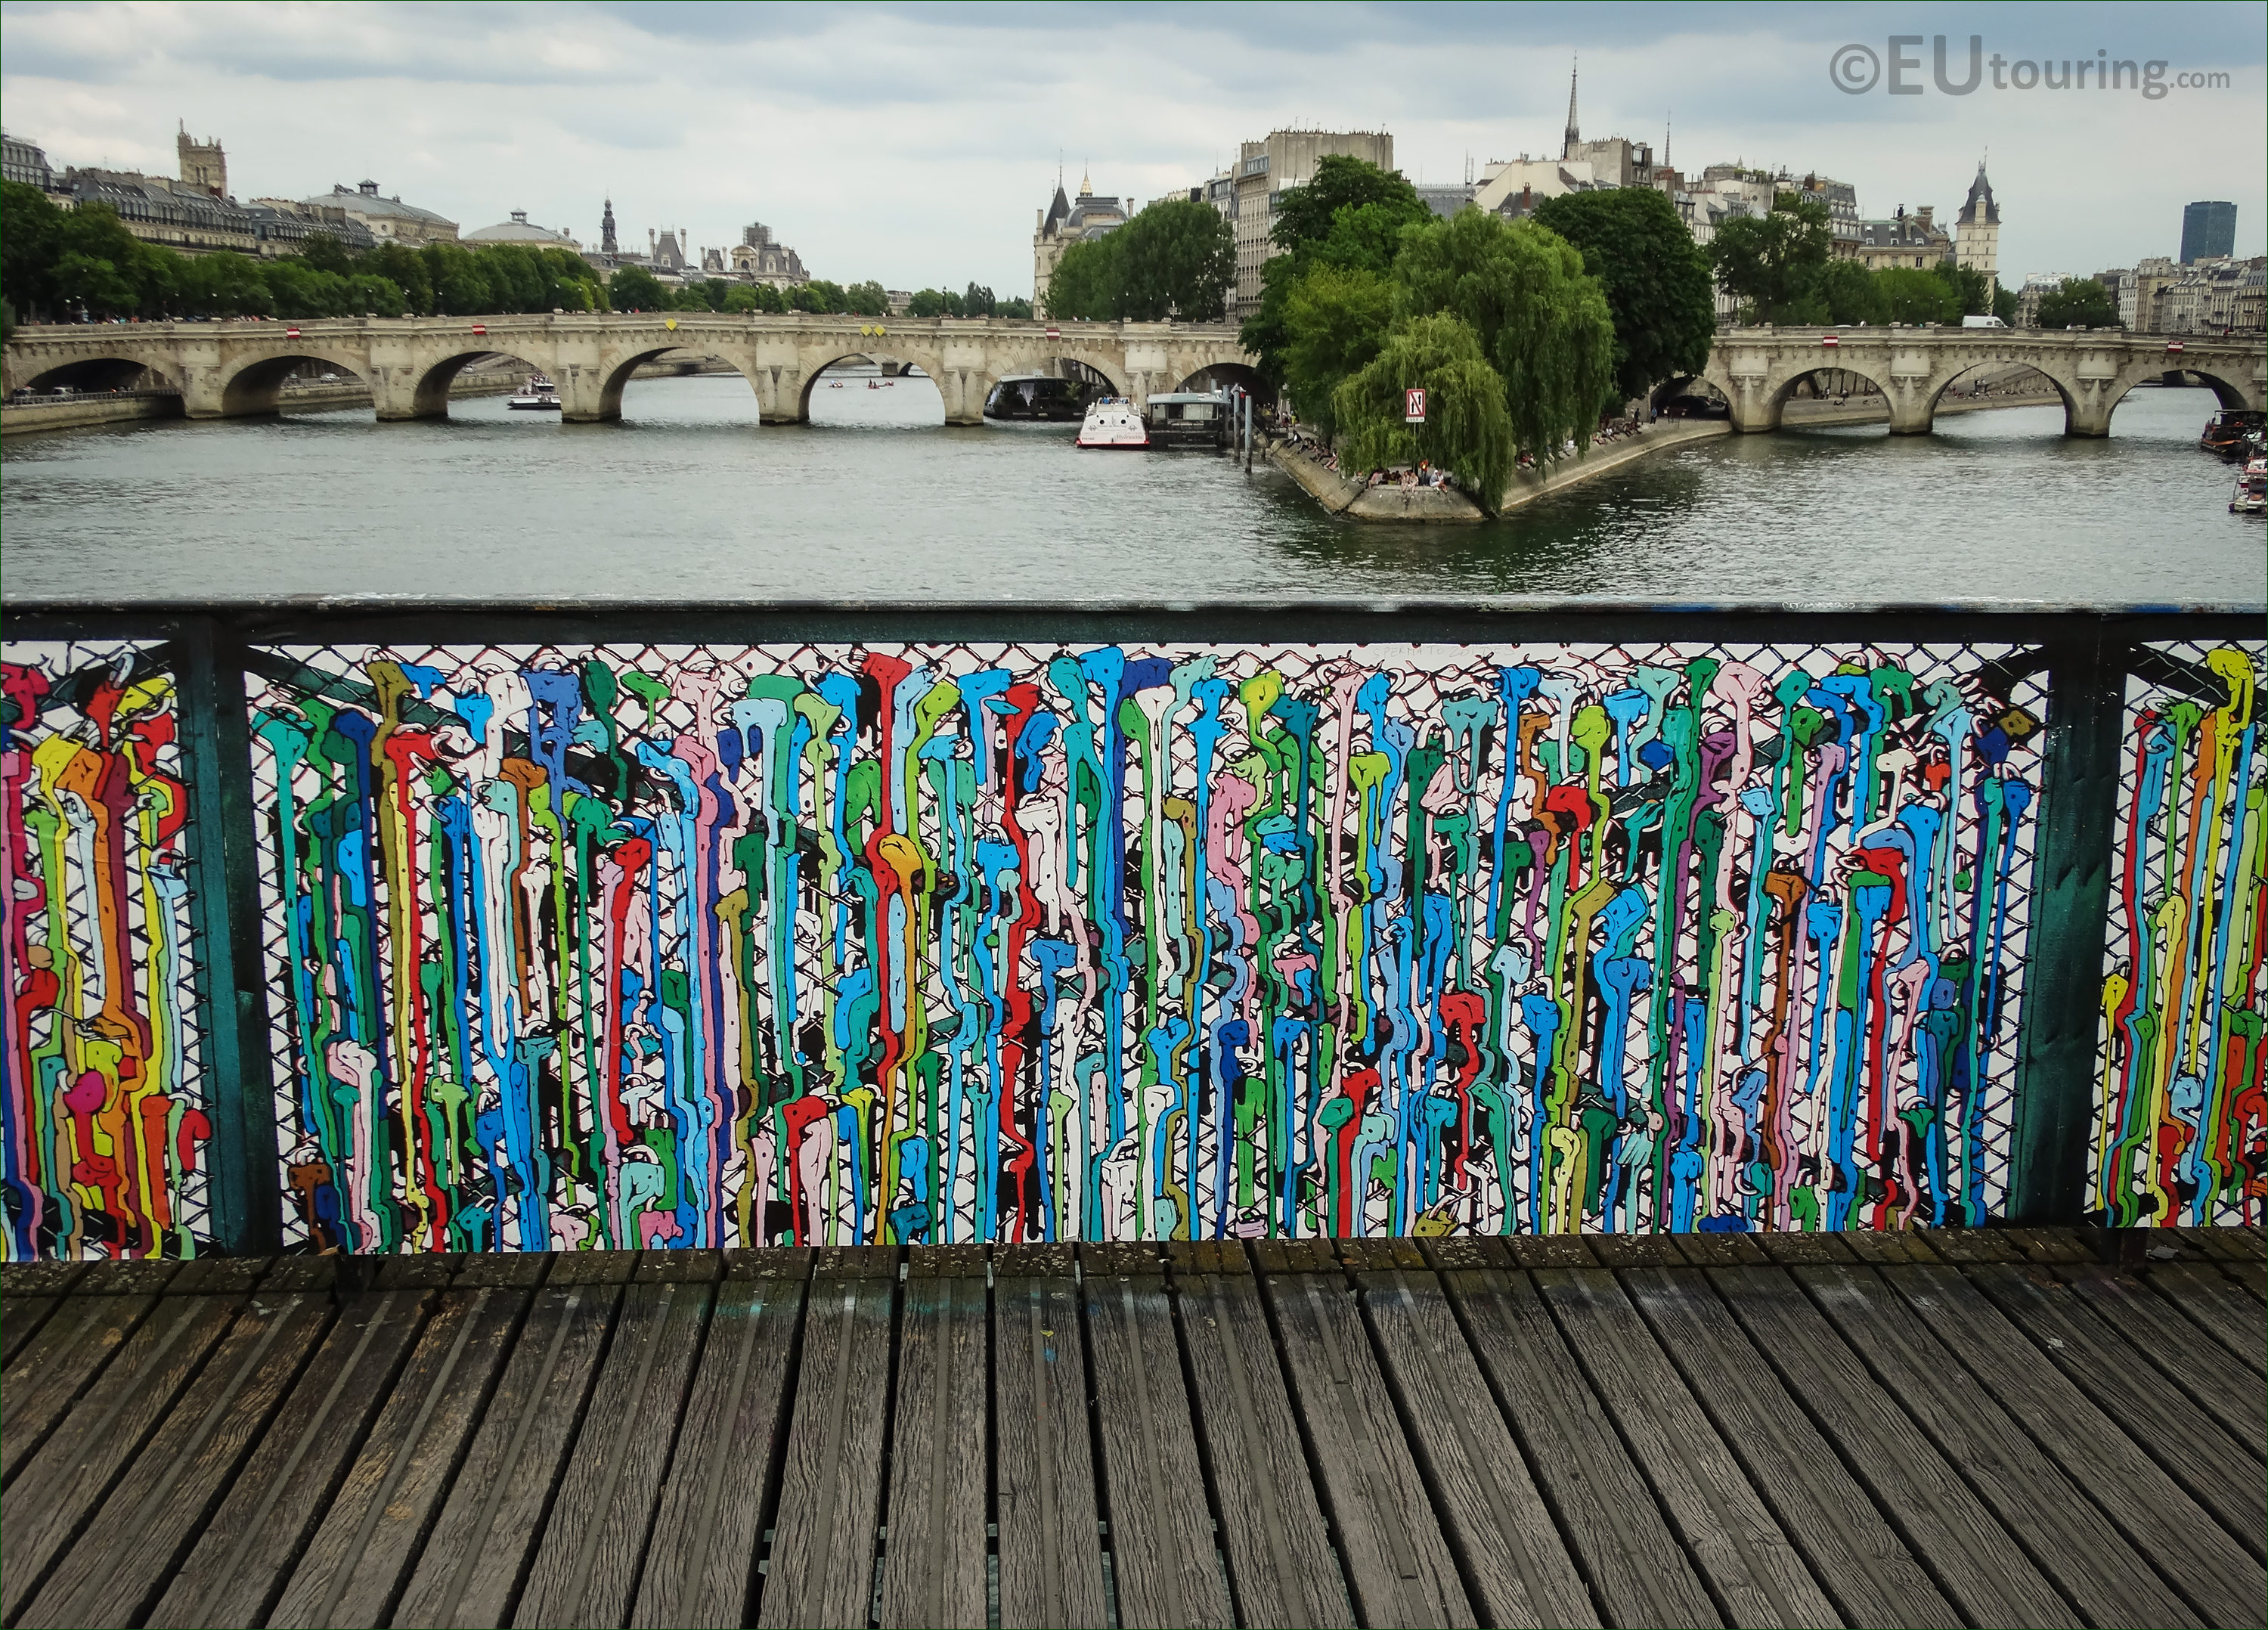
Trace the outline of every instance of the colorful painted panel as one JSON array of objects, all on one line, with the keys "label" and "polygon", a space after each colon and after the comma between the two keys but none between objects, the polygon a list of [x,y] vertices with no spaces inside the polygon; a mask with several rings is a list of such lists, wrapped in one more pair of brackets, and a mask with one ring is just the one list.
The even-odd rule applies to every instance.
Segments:
[{"label": "colorful painted panel", "polygon": [[1987,697],[1964,678],[1999,651],[1784,647],[1345,646],[1068,649],[989,645],[263,652],[253,688],[286,1179],[301,1235],[362,1250],[1543,1231],[1877,1228],[1982,1221],[2003,1195],[2043,712],[2038,696]]},{"label": "colorful painted panel", "polygon": [[2169,645],[2154,647],[2217,680],[2226,697],[2219,705],[2176,687],[2128,682],[2111,902],[2090,1210],[2110,1227],[2259,1224],[2268,1213],[2268,974],[2264,974],[2263,918],[2268,918],[2268,758],[2258,729],[2255,700],[2268,646]]},{"label": "colorful painted panel", "polygon": [[177,741],[173,680],[134,648],[11,642],[0,674],[0,897],[4,897],[4,1091],[0,1091],[0,1191],[6,1258],[193,1256],[206,1213],[202,1147],[210,1132],[200,1071],[186,881],[188,803]]}]

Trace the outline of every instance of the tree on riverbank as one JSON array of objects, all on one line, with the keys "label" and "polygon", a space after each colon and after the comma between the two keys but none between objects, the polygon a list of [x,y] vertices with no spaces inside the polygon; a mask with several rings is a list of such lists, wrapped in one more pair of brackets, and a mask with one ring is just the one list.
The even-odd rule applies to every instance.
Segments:
[{"label": "tree on riverbank", "polygon": [[1803,321],[1800,312],[1813,296],[1820,272],[1830,262],[1832,238],[1826,206],[1781,192],[1772,210],[1764,217],[1738,217],[1719,225],[1708,251],[1719,285],[1742,303],[1744,321],[1775,324]]},{"label": "tree on riverbank", "polygon": [[[1432,220],[1432,211],[1404,177],[1351,156],[1331,155],[1322,158],[1308,185],[1276,194],[1277,218],[1270,240],[1280,252],[1263,264],[1262,306],[1241,326],[1240,342],[1257,359],[1260,373],[1274,387],[1290,384],[1294,336],[1289,316],[1293,291],[1319,265],[1386,277],[1399,252],[1401,230]],[[1311,376],[1306,382],[1310,392],[1321,382]]]},{"label": "tree on riverbank", "polygon": [[1233,231],[1219,211],[1201,203],[1182,198],[1152,201],[1127,223],[1104,237],[1070,245],[1051,272],[1045,306],[1050,318],[1094,321],[1218,321],[1225,312],[1227,291],[1235,276]]},{"label": "tree on riverbank", "polygon": [[[1341,466],[1350,471],[1415,465],[1423,460],[1452,472],[1486,513],[1495,513],[1513,471],[1513,427],[1506,408],[1506,382],[1488,361],[1480,338],[1469,322],[1445,311],[1397,322],[1373,359],[1337,387],[1333,411],[1341,428]],[[1405,392],[1420,386],[1427,391],[1425,420],[1414,426],[1404,422]]]},{"label": "tree on riverbank", "polygon": [[1705,367],[1714,334],[1715,316],[1710,264],[1665,194],[1642,187],[1567,194],[1543,200],[1532,218],[1581,251],[1586,269],[1602,285],[1614,329],[1616,389],[1624,399],[1643,396],[1665,380],[1698,374]]},{"label": "tree on riverbank", "polygon": [[2091,278],[2068,277],[2040,299],[2036,310],[2036,326],[2042,330],[2061,329],[2075,325],[2094,328],[2122,327],[2115,302],[2107,286]]}]

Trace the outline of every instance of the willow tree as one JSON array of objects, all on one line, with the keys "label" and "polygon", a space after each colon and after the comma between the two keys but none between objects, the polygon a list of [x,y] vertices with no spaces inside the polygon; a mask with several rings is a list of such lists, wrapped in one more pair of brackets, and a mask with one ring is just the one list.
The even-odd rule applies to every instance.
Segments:
[{"label": "willow tree", "polygon": [[[1495,513],[1513,473],[1514,434],[1503,379],[1489,363],[1475,329],[1454,313],[1441,313],[1397,321],[1373,359],[1338,387],[1334,401],[1342,466],[1353,471],[1427,461],[1452,472],[1485,512]],[[1425,419],[1417,425],[1405,423],[1405,392],[1416,387],[1426,390]]]},{"label": "willow tree", "polygon": [[1512,223],[1476,208],[1404,232],[1393,269],[1397,317],[1414,318],[1445,313],[1457,316],[1475,335],[1484,357],[1502,380],[1514,445],[1541,459],[1556,457],[1566,441],[1587,447],[1600,413],[1614,398],[1616,357],[1613,323],[1604,292],[1574,246],[1532,221]]}]

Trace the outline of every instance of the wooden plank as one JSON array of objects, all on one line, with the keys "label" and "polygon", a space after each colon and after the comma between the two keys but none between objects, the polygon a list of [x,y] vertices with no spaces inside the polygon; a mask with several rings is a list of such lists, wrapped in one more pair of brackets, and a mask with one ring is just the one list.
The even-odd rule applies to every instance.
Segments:
[{"label": "wooden plank", "polygon": [[1356,1271],[1357,1287],[1378,1356],[1448,1540],[1483,1622],[1499,1626],[1597,1626],[1602,1619],[1460,1330],[1446,1294],[1413,1240],[1340,1242],[1340,1254]]},{"label": "wooden plank", "polygon": [[2146,1357],[2157,1371],[2257,1457],[2268,1458],[2268,1413],[2260,1407],[2261,1381],[2218,1343],[2199,1339],[2194,1326],[2162,1298],[2132,1276],[2102,1265],[2077,1265],[2053,1270],[2095,1315]]},{"label": "wooden plank", "polygon": [[504,1362],[530,1293],[486,1287],[442,1293],[416,1348],[267,1622],[273,1626],[328,1626],[381,1624],[406,1584],[478,1420],[486,1397]]},{"label": "wooden plank", "polygon": [[[1822,1265],[1791,1270],[1881,1384],[1905,1407],[1923,1431],[2088,1619],[2097,1624],[2191,1625],[2200,1622],[2187,1604],[2172,1593],[2095,1508],[1873,1269]],[[1955,1272],[1911,1269],[1902,1273]]]},{"label": "wooden plank", "polygon": [[96,1295],[67,1297],[0,1377],[0,1483],[11,1485],[78,1398],[122,1350],[158,1302],[152,1294],[130,1297]]},{"label": "wooden plank", "polygon": [[64,1300],[55,1295],[11,1295],[0,1299],[0,1368],[11,1364],[15,1358]]},{"label": "wooden plank", "polygon": [[49,1570],[78,1538],[80,1527],[100,1505],[227,1331],[242,1302],[236,1297],[189,1297],[162,1302],[20,1471],[0,1509],[0,1547],[4,1547],[7,1566],[0,1571],[0,1615],[11,1622],[25,1609]]},{"label": "wooden plank", "polygon": [[179,1259],[152,1258],[121,1260],[94,1260],[85,1263],[84,1273],[71,1283],[71,1294],[76,1296],[136,1296],[160,1294],[185,1264]]},{"label": "wooden plank", "polygon": [[1793,1280],[1779,1269],[1737,1265],[1708,1269],[1708,1277],[1756,1347],[1827,1438],[1835,1443],[1851,1472],[1970,1624],[2070,1627],[2082,1622],[1891,1395],[1872,1379],[1855,1354]]},{"label": "wooden plank", "polygon": [[18,1623],[57,1626],[137,1623],[158,1597],[248,1455],[330,1323],[333,1309],[328,1297],[298,1294],[257,1301],[236,1318],[226,1337],[126,1473],[99,1521],[91,1521]]},{"label": "wooden plank", "polygon": [[666,1253],[686,1259],[707,1256],[711,1261],[642,1262],[636,1280],[624,1294],[610,1345],[513,1619],[519,1626],[619,1626],[626,1624],[644,1562],[647,1541],[684,1406],[687,1388],[703,1346],[713,1288],[700,1271],[716,1272],[715,1252]]},{"label": "wooden plank", "polygon": [[2180,1236],[2223,1273],[2259,1299],[2268,1300],[2268,1264],[2263,1261],[2242,1230],[2227,1228],[2199,1228],[2177,1229]]},{"label": "wooden plank", "polygon": [[[2042,1353],[1956,1268],[1900,1270],[1882,1276],[1984,1388],[2165,1577],[2167,1583],[2209,1623],[2243,1623],[2256,1619],[2268,1597],[2268,1569],[2214,1523],[2119,1425],[2086,1396],[2058,1365],[2042,1363]],[[2257,1497],[2251,1510],[2264,1509]]]},{"label": "wooden plank", "polygon": [[1738,1623],[1830,1626],[1842,1623],[1834,1607],[1651,1335],[1610,1272],[1602,1269],[1540,1270],[1532,1276],[1595,1391],[1683,1538],[1687,1551],[1729,1615]]},{"label": "wooden plank", "polygon": [[1258,1241],[1252,1250],[1279,1335],[1279,1347],[1305,1440],[1310,1445],[1357,1611],[1370,1626],[1472,1625],[1476,1620],[1367,1338],[1359,1305],[1327,1242]]},{"label": "wooden plank", "polygon": [[1722,1623],[1718,1612],[1578,1365],[1529,1278],[1515,1268],[1503,1241],[1432,1240],[1423,1247],[1457,1309],[1483,1374],[1562,1528],[1608,1624],[1713,1626]]},{"label": "wooden plank", "polygon": [[989,1319],[986,1250],[979,1244],[912,1250],[899,1326],[899,1368],[891,1449],[891,1474],[881,1571],[880,1623],[888,1627],[982,1624],[988,1612]]},{"label": "wooden plank", "polygon": [[2039,1269],[1987,1265],[1969,1270],[1969,1279],[2066,1377],[2256,1558],[2268,1557],[2268,1466],[2197,1405],[2155,1372],[2146,1358],[2089,1309],[2070,1286]]},{"label": "wooden plank", "polygon": [[1622,1283],[1707,1414],[1846,1623],[1955,1627],[1964,1622],[1749,1341],[1705,1276],[1691,1269],[1643,1268],[1624,1272]]},{"label": "wooden plank", "polygon": [[2192,1323],[2229,1351],[2257,1375],[2268,1375],[2268,1319],[2263,1318],[2261,1307],[2242,1288],[2212,1268],[2198,1263],[2153,1263],[2142,1272],[2145,1281],[2175,1305]]},{"label": "wooden plank", "polygon": [[640,1626],[736,1626],[747,1622],[773,1482],[788,1430],[789,1382],[813,1252],[799,1248],[730,1250],[666,1481],[630,1622]]},{"label": "wooden plank", "polygon": [[25,1296],[57,1296],[66,1294],[85,1274],[90,1264],[83,1260],[56,1259],[0,1263],[0,1300]]},{"label": "wooden plank", "polygon": [[852,1630],[870,1623],[889,1375],[894,1272],[845,1247],[820,1250],[807,1301],[792,1425],[771,1545],[756,1605],[761,1626]]},{"label": "wooden plank", "polygon": [[271,1425],[259,1435],[253,1450],[147,1621],[152,1626],[183,1626],[260,1623],[279,1593],[372,1420],[378,1416],[422,1326],[429,1299],[416,1292],[349,1298]]},{"label": "wooden plank", "polygon": [[485,1409],[462,1465],[450,1484],[444,1507],[391,1621],[397,1626],[495,1626],[508,1622],[543,1530],[545,1515],[580,1427],[621,1294],[620,1287],[570,1285],[538,1290],[493,1397]]},{"label": "wooden plank", "polygon": [[1085,1356],[1072,1249],[1066,1244],[1001,1247],[994,1262],[992,1359],[994,1380],[996,1508],[1000,1624],[1008,1630],[1029,1626],[1103,1626],[1108,1621],[1098,1494],[1093,1457]]},{"label": "wooden plank", "polygon": [[1152,1245],[1080,1245],[1088,1349],[1092,1359],[1118,1621],[1129,1627],[1226,1626],[1235,1623],[1226,1575],[1207,1501],[1197,1428],[1181,1365],[1162,1255]]},{"label": "wooden plank", "polygon": [[1356,1622],[1314,1488],[1260,1294],[1242,1250],[1233,1243],[1202,1242],[1173,1246],[1168,1256],[1205,1453],[1217,1494],[1220,1540],[1240,1622],[1249,1626],[1351,1626]]}]

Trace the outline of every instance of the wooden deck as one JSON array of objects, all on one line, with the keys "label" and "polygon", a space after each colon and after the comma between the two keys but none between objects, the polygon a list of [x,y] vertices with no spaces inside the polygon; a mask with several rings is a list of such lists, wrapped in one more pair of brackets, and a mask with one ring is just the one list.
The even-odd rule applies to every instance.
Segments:
[{"label": "wooden deck", "polygon": [[5,1271],[0,1619],[19,1626],[2258,1626],[2268,1614],[2268,1320],[2258,1230],[2154,1234],[2133,1271],[2104,1265],[2080,1235],[2015,1229],[1968,1234],[1585,1238],[387,1258],[32,1265]]}]

